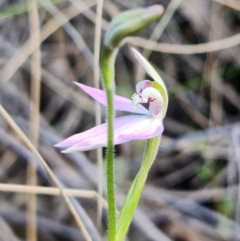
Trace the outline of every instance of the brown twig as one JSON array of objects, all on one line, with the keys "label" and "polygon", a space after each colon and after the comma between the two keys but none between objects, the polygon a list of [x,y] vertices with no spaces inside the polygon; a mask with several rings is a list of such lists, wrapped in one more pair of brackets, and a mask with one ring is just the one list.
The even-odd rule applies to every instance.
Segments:
[{"label": "brown twig", "polygon": [[217,51],[229,48],[240,44],[240,34],[237,34],[232,36],[222,39],[206,43],[199,44],[193,45],[170,44],[164,43],[157,43],[157,45],[155,41],[150,42],[150,41],[143,38],[139,37],[132,37],[128,38],[128,42],[134,45],[139,47],[146,48],[146,45],[148,41],[149,41],[149,49],[153,50],[153,46],[155,46],[154,51],[172,54],[198,54]]},{"label": "brown twig", "polygon": [[[31,122],[30,129],[30,135],[29,139],[37,150],[38,144],[38,138],[40,115],[39,111],[40,107],[40,95],[41,73],[41,64],[40,41],[39,22],[38,9],[36,0],[29,0],[28,3],[29,16],[30,34],[31,37],[35,35],[35,40],[38,46],[32,54],[31,63],[31,98],[32,102],[31,105],[30,124]],[[32,241],[37,241],[37,222],[36,218],[37,204],[37,199],[35,194],[27,195],[27,240]],[[27,185],[37,185],[37,178],[35,166],[31,163],[29,163],[27,169]],[[34,45],[34,43],[32,42],[29,44]]]}]

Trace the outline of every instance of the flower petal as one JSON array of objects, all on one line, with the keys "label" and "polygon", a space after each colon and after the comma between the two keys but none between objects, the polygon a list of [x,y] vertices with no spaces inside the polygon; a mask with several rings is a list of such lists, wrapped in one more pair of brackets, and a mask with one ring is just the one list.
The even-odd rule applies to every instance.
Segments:
[{"label": "flower petal", "polygon": [[[163,126],[161,122],[157,119],[150,116],[144,115],[131,115],[127,116],[120,117],[115,119],[114,124],[114,144],[120,144],[136,139],[148,139],[162,134],[163,130]],[[97,148],[98,147],[107,146],[107,124],[105,123],[101,125],[93,128],[87,131],[73,136],[58,144],[57,147],[71,146],[71,147],[62,152],[84,151]]]},{"label": "flower petal", "polygon": [[71,136],[68,138],[55,145],[55,147],[67,147],[75,145],[85,141],[86,140],[87,140],[94,137],[100,136],[105,133],[106,133],[107,129],[107,126],[105,122],[104,124],[94,127],[84,132]]},{"label": "flower petal", "polygon": [[[114,98],[114,109],[117,110],[124,111],[141,114],[149,114],[149,112],[146,108],[141,105],[139,105],[136,107],[133,106],[131,100],[121,96],[115,95]],[[74,82],[77,85],[84,91],[94,99],[100,103],[105,106],[107,105],[106,96],[105,92],[101,90],[78,83]]]}]

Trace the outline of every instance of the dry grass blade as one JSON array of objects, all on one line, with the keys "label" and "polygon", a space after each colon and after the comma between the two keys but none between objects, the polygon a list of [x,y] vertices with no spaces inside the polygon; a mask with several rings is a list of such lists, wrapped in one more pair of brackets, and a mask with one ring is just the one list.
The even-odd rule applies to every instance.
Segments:
[{"label": "dry grass blade", "polygon": [[15,131],[25,144],[34,154],[38,159],[53,182],[59,189],[62,196],[74,218],[77,224],[81,230],[83,234],[83,235],[87,241],[91,241],[92,240],[82,222],[80,218],[76,212],[73,206],[68,197],[65,193],[57,179],[52,171],[33,145],[15,123],[2,106],[0,106],[0,112],[5,119],[12,128]]},{"label": "dry grass blade", "polygon": [[[217,72],[218,65],[218,61],[214,54],[215,53],[209,52],[211,53],[207,53],[203,74],[203,80],[199,96],[203,96],[204,90],[204,86],[208,84],[210,85],[210,110],[209,123],[209,127],[214,127],[217,123],[221,122],[222,116],[221,112],[222,112],[220,108],[216,108],[215,106],[220,106],[220,96],[217,89],[215,89],[215,86],[217,86],[221,84]],[[209,35],[208,39],[211,41],[215,39],[219,35],[222,30],[219,29],[221,28],[216,28],[215,25],[216,27],[219,21],[220,23],[219,16],[221,8],[219,8],[219,5],[214,2],[211,2],[211,11]]]},{"label": "dry grass blade", "polygon": [[[35,34],[38,47],[32,54],[31,63],[31,101],[32,99],[31,107],[30,124],[31,122],[30,129],[30,135],[29,139],[37,150],[38,144],[38,139],[39,127],[40,115],[39,111],[40,107],[40,95],[41,73],[41,63],[40,42],[40,38],[39,25],[40,27],[38,12],[37,4],[36,0],[29,0],[28,3],[29,15],[30,35],[33,36]],[[36,241],[37,239],[37,219],[36,217],[37,203],[36,194],[30,194],[27,198],[27,240]],[[37,185],[37,178],[35,166],[29,163],[27,169],[27,185]],[[35,44],[31,42],[31,46]]]},{"label": "dry grass blade", "polygon": [[[198,54],[217,51],[229,48],[240,44],[240,34],[237,34],[230,37],[206,43],[193,45],[168,44],[166,43],[158,43],[156,44],[154,40],[149,46],[154,46],[155,44],[154,50],[159,52],[173,54]],[[148,40],[145,39],[140,37],[130,37],[129,39],[128,37],[128,42],[134,45],[139,47],[146,48],[146,43],[147,45]]]},{"label": "dry grass blade", "polygon": [[[0,190],[3,191],[7,192],[26,193],[32,194],[51,195],[61,195],[61,193],[59,189],[58,188],[48,187],[35,186],[27,185],[29,186],[24,185],[6,184],[4,184],[0,183]],[[72,196],[88,199],[94,199],[99,200],[101,201],[104,208],[107,209],[108,207],[107,201],[102,197],[99,197],[97,192],[96,191],[84,190],[70,189],[64,188],[63,190],[67,195]]]},{"label": "dry grass blade", "polygon": [[[100,78],[100,74],[99,59],[100,55],[101,35],[101,22],[102,17],[103,5],[104,0],[98,0],[97,9],[96,21],[95,28],[94,49],[94,87],[98,89],[100,88],[99,80]],[[103,172],[103,163],[102,152],[102,148],[97,148],[97,159],[99,176],[98,189],[98,196],[101,197],[103,193],[103,184],[102,180]],[[101,110],[99,102],[95,102],[95,121],[96,125],[100,125],[101,123]],[[102,203],[100,199],[99,198],[97,209],[97,225],[99,229],[101,229],[102,209]]]}]

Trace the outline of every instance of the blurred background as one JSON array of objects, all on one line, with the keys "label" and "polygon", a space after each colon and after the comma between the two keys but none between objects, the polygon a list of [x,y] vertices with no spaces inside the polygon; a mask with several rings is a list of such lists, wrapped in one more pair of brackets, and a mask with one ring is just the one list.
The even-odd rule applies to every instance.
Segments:
[{"label": "blurred background", "polygon": [[[97,117],[105,123],[105,107],[96,112],[94,101],[75,85],[73,80],[90,86],[101,86],[98,68],[98,51],[109,22],[115,16],[124,10],[161,3],[165,9],[163,17],[136,37],[131,37],[118,53],[116,64],[116,93],[130,99],[135,91],[136,83],[148,77],[133,57],[129,47],[135,47],[152,63],[168,87],[170,101],[167,115],[164,121],[165,129],[157,157],[152,167],[128,236],[128,240],[149,241],[240,241],[240,51],[240,1],[236,0],[120,0],[104,1],[101,8],[101,0],[39,0],[0,0],[0,99],[1,103],[0,132],[0,241],[37,240],[60,241],[91,240],[96,241],[105,240],[107,227],[104,171],[105,173],[104,148],[99,154],[94,150],[80,153],[62,154],[53,145],[67,137],[93,127]],[[140,166],[145,141],[133,141],[116,147],[117,204],[119,208]],[[57,184],[66,188],[70,199],[70,203],[61,197]],[[49,168],[47,172],[40,163],[33,146],[37,148]],[[74,220],[74,211],[68,210],[73,205],[82,222]],[[23,132],[27,136],[28,140],[24,139]],[[101,156],[103,160],[103,169],[101,166]],[[125,114],[118,112],[117,117]]]}]

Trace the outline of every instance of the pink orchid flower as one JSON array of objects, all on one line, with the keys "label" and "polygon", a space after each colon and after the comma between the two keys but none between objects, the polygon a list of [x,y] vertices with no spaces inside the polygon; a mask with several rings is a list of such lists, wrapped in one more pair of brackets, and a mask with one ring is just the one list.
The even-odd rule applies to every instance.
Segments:
[{"label": "pink orchid flower", "polygon": [[[149,75],[154,79],[153,81],[147,80],[143,80],[136,85],[136,94],[133,95],[132,100],[116,95],[114,97],[114,109],[116,110],[130,112],[135,114],[115,118],[114,123],[114,145],[125,143],[137,139],[149,139],[161,135],[164,129],[162,122],[166,112],[168,101],[167,93],[165,85],[160,77],[154,69],[140,53],[133,49],[134,55],[143,66]],[[77,151],[84,151],[107,146],[107,124],[105,123],[84,132],[72,136],[55,145],[58,147],[68,148],[61,152],[65,153]],[[105,92],[99,89],[94,88],[78,83],[74,83],[77,85],[84,91],[94,99],[105,106],[107,105]],[[149,108],[148,110],[139,103],[149,103]]]}]

